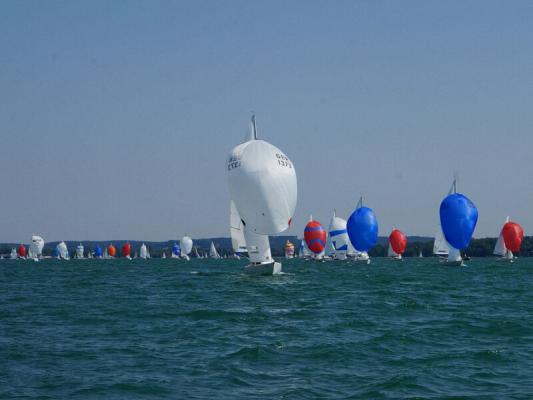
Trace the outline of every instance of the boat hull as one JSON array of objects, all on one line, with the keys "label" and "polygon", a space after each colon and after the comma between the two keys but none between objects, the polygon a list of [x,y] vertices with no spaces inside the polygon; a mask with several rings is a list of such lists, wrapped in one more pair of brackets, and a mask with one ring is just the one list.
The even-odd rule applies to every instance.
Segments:
[{"label": "boat hull", "polygon": [[281,263],[275,262],[269,262],[267,263],[251,264],[245,267],[245,272],[252,275],[276,275],[281,273]]}]

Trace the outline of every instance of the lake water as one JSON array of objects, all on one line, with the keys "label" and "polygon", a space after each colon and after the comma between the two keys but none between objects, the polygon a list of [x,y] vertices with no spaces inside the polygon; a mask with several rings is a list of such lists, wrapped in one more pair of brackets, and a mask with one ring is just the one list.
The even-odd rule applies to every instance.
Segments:
[{"label": "lake water", "polygon": [[512,265],[485,258],[470,261],[467,267],[448,267],[430,258],[398,262],[376,258],[371,265],[341,262],[283,261],[284,276],[252,277],[243,274],[244,260],[105,260],[40,261],[0,261],[0,398],[12,399],[306,399],[495,398],[533,398],[533,259],[522,258]]}]

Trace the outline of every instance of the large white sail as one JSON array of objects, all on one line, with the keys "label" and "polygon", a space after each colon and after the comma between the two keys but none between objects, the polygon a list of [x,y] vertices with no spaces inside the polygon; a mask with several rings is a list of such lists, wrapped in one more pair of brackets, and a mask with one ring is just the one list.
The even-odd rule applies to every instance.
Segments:
[{"label": "large white sail", "polygon": [[[296,205],[297,195],[297,183],[295,170],[291,161],[280,149],[265,141],[257,139],[257,131],[254,117],[252,117],[252,129],[249,139],[233,149],[228,159],[227,166],[230,195],[244,227],[243,231],[251,263],[250,268],[257,267],[254,272],[267,272],[269,268],[275,273],[281,271],[281,264],[275,263],[271,256],[268,235],[281,233],[290,226]],[[257,238],[256,235],[264,235],[266,240]]]},{"label": "large white sail", "polygon": [[236,208],[235,204],[232,199],[230,202],[230,233],[232,244],[233,251],[236,253],[243,253],[247,251],[245,238],[244,237],[244,226],[242,222],[241,218]]},{"label": "large white sail", "polygon": [[211,242],[210,247],[209,253],[209,257],[212,258],[218,259],[221,258],[217,251],[215,246],[213,242]]},{"label": "large white sail", "polygon": [[143,259],[147,259],[148,257],[148,252],[147,247],[143,242],[142,244],[139,251],[139,257]]},{"label": "large white sail", "polygon": [[329,229],[329,236],[333,245],[335,252],[335,258],[343,260],[346,259],[349,247],[351,246],[349,238],[347,233],[346,226],[347,222],[343,219],[336,216],[336,212],[334,211],[330,222]]}]

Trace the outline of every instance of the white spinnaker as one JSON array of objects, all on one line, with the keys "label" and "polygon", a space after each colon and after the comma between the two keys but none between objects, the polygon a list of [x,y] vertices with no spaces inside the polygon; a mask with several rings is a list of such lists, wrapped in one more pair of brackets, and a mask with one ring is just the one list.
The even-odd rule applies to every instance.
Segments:
[{"label": "white spinnaker", "polygon": [[79,259],[83,259],[84,257],[84,246],[80,243],[76,248],[76,258]]},{"label": "white spinnaker", "polygon": [[147,259],[148,255],[147,248],[145,244],[143,243],[140,248],[139,254],[140,258],[145,259]]},{"label": "white spinnaker", "polygon": [[441,228],[440,227],[435,236],[434,242],[433,253],[436,255],[446,256],[449,254],[450,248],[451,247],[447,242],[445,238]]},{"label": "white spinnaker", "polygon": [[30,250],[29,248],[30,258],[38,258],[42,255],[42,251],[44,246],[44,242],[43,238],[37,235],[33,235],[31,239]]},{"label": "white spinnaker", "polygon": [[181,254],[184,256],[188,255],[192,251],[193,245],[193,241],[190,237],[186,235],[187,236],[182,237],[180,241]]},{"label": "white spinnaker", "polygon": [[69,258],[68,249],[66,243],[63,241],[56,246],[56,250],[60,258],[64,259],[68,259]]},{"label": "white spinnaker", "polygon": [[296,207],[297,193],[297,183],[295,169],[289,158],[278,148],[263,140],[252,139],[234,148],[231,153],[227,164],[230,194],[234,202],[246,229],[258,234],[270,235],[282,232],[288,228]]},{"label": "white spinnaker", "polygon": [[237,253],[247,251],[246,245],[246,241],[244,235],[244,226],[240,216],[233,200],[230,200],[230,232],[233,250]]}]

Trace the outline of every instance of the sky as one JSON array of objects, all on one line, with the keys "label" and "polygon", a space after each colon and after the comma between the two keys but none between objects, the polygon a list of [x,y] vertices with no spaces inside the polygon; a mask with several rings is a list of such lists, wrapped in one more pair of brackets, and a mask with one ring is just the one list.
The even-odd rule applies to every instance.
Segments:
[{"label": "sky", "polygon": [[533,166],[533,2],[527,1],[145,1],[4,1],[0,4],[0,242],[28,242],[32,233],[39,233],[47,240],[123,239],[152,240],[178,239],[185,234],[197,237],[229,236],[229,195],[225,162],[230,150],[244,138],[252,111],[257,115],[258,135],[283,150],[292,160],[298,176],[298,203],[289,234],[301,236],[310,213],[327,227],[333,210],[347,219],[361,195],[378,216],[381,235],[387,235],[394,226],[411,235],[433,235],[437,229],[439,205],[457,172],[458,190],[476,203],[480,215],[475,237],[496,236],[507,215],[522,224],[526,234],[533,235]]}]

